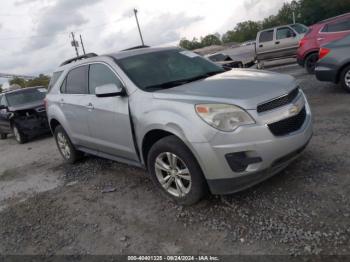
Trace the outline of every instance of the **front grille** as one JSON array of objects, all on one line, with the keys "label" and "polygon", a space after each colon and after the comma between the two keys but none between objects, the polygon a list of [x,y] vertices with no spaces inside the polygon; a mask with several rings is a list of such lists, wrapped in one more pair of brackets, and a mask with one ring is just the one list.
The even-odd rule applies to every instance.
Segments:
[{"label": "front grille", "polygon": [[296,131],[300,129],[304,122],[306,117],[306,111],[305,106],[299,113],[299,114],[294,116],[268,125],[269,128],[272,133],[276,136],[282,136]]},{"label": "front grille", "polygon": [[288,104],[292,102],[297,96],[299,92],[299,88],[297,88],[293,90],[288,94],[270,101],[259,105],[257,107],[257,112],[260,113],[274,109]]}]

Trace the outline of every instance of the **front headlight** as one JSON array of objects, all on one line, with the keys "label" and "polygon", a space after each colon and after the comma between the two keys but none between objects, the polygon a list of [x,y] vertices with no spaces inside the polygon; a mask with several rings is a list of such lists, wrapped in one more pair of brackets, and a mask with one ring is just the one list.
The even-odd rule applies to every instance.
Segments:
[{"label": "front headlight", "polygon": [[253,124],[256,122],[252,118],[247,112],[240,108],[236,106],[227,104],[199,104],[195,106],[196,113],[207,123],[213,127],[219,130],[228,132],[229,131],[233,131],[240,126],[249,124]]}]

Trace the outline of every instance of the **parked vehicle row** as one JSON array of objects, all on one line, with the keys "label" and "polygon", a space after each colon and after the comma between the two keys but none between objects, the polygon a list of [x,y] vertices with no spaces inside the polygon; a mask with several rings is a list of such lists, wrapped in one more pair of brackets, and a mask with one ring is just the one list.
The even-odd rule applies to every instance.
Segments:
[{"label": "parked vehicle row", "polygon": [[312,135],[311,112],[307,101],[293,77],[280,74],[248,69],[236,69],[227,71],[195,53],[178,48],[137,48],[112,54],[100,56],[92,54],[65,61],[54,73],[46,99],[48,120],[60,153],[67,162],[74,163],[86,153],[146,168],[157,187],[167,196],[181,204],[193,204],[210,192],[216,194],[225,194],[240,191],[270,177],[286,167],[303,151]]},{"label": "parked vehicle row", "polygon": [[335,41],[341,39],[350,34],[350,13],[345,14],[325,20],[317,23],[309,27],[309,30],[301,40],[299,46],[297,53],[297,60],[300,65],[306,68],[308,73],[314,73],[315,67],[317,62],[319,58],[319,49],[324,45],[330,42]]}]

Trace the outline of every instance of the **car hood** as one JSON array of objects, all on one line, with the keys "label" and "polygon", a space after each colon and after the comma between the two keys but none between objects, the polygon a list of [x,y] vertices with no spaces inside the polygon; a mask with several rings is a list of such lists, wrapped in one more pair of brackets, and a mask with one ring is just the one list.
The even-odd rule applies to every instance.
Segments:
[{"label": "car hood", "polygon": [[153,97],[160,99],[179,100],[193,100],[195,103],[199,101],[204,102],[215,102],[235,104],[245,109],[256,109],[257,105],[261,103],[278,97],[288,93],[297,86],[297,84],[294,78],[290,76],[282,74],[265,71],[249,69],[236,69],[223,73],[201,80],[167,89],[157,91],[153,93]]},{"label": "car hood", "polygon": [[29,103],[28,103],[20,105],[13,106],[9,106],[9,111],[18,111],[31,109],[35,109],[35,108],[44,106],[44,104],[43,100],[40,100],[35,102]]}]

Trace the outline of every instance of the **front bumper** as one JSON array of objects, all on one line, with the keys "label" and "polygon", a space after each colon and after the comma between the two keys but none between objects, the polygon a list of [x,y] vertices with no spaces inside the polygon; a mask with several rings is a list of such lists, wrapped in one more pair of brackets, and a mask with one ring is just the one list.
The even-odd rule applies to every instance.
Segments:
[{"label": "front bumper", "polygon": [[[312,137],[312,121],[311,112],[308,104],[305,99],[306,116],[302,125],[297,131],[281,136],[274,136],[266,123],[269,116],[283,115],[284,111],[288,109],[288,106],[282,107],[260,116],[256,113],[255,117],[257,124],[249,126],[243,126],[230,133],[220,132],[208,143],[197,143],[193,144],[196,156],[201,166],[208,183],[210,189],[213,194],[225,194],[237,192],[266,179],[280,171],[284,168],[301,153]],[[235,172],[227,161],[227,155],[237,152],[243,152],[251,161],[243,171]]]},{"label": "front bumper", "polygon": [[50,132],[48,121],[46,117],[41,117],[39,118],[17,119],[15,119],[15,122],[19,129],[22,134],[28,137],[32,137]]}]

